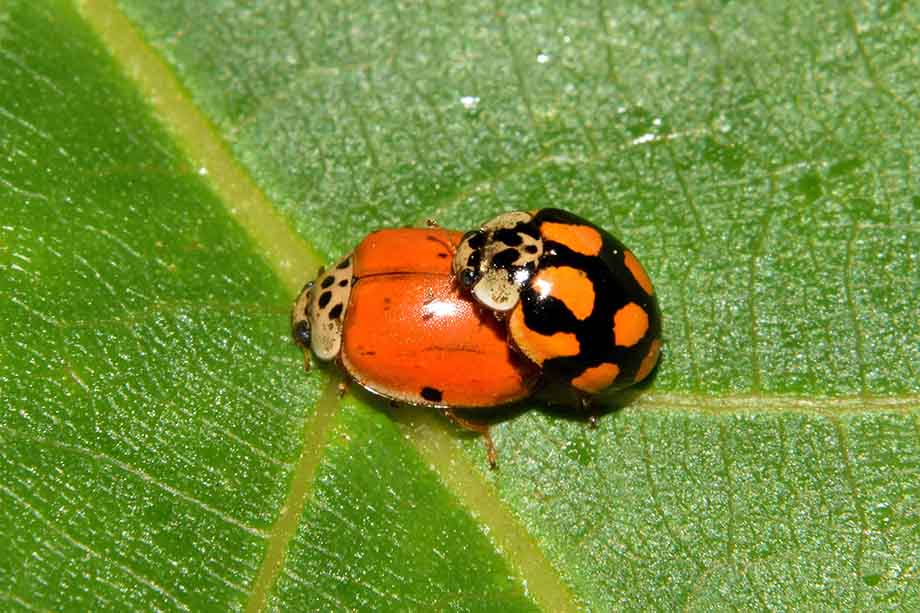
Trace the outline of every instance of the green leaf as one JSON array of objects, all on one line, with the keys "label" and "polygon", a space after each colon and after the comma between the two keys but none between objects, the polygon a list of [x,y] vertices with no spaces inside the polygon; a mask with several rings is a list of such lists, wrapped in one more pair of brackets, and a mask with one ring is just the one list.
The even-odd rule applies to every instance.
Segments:
[{"label": "green leaf", "polygon": [[[920,147],[920,14],[911,3],[866,4],[704,3],[636,7],[601,3],[315,3],[194,2],[10,0],[0,7],[0,314],[0,598],[4,609],[286,609],[517,610],[919,608],[920,537]],[[304,372],[288,333],[289,302],[318,265],[348,252],[371,228],[436,221],[466,229],[505,209],[565,207],[614,231],[640,256],[655,282],[665,320],[665,351],[657,375],[632,404],[601,418],[597,430],[535,406],[496,425],[500,470],[487,469],[482,444],[433,415],[401,409],[354,390],[340,402],[333,369]]]}]

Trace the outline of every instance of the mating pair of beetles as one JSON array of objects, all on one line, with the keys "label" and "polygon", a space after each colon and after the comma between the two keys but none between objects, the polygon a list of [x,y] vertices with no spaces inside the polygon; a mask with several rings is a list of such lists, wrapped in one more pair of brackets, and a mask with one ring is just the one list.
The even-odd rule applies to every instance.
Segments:
[{"label": "mating pair of beetles", "polygon": [[304,287],[294,306],[291,325],[296,343],[322,361],[335,361],[363,388],[393,401],[440,409],[458,424],[484,434],[490,465],[497,464],[487,426],[457,416],[453,410],[489,409],[518,401],[538,391],[553,403],[591,415],[591,408],[648,376],[658,360],[661,344],[661,320],[651,279],[632,252],[606,231],[569,212],[549,208],[531,212],[508,212],[465,234],[435,227],[388,229],[371,232],[353,251]]}]

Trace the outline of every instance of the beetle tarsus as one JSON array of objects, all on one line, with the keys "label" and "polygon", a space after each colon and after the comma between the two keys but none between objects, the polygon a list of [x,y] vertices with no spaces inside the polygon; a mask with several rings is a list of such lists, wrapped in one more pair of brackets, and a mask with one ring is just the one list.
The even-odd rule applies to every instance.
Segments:
[{"label": "beetle tarsus", "polygon": [[484,442],[486,446],[487,460],[492,470],[498,470],[497,457],[497,452],[489,430],[487,428],[483,435]]}]

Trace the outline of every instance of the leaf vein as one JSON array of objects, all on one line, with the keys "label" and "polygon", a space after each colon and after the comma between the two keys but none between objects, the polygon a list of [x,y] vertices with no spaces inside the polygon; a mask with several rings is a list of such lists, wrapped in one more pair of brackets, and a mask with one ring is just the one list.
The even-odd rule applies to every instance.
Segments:
[{"label": "leaf vein", "polygon": [[40,445],[83,456],[114,467],[187,502],[250,534],[262,538],[268,536],[265,531],[250,525],[212,506],[208,503],[161,481],[139,468],[101,452],[80,446],[63,443],[42,437],[33,435],[5,426],[0,426],[1,429],[14,437]]},{"label": "leaf vein", "polygon": [[155,592],[160,594],[175,604],[180,610],[191,611],[190,607],[165,588],[154,581],[120,562],[108,558],[77,539],[64,530],[58,527],[24,499],[19,496],[5,485],[0,482],[0,489],[53,532],[58,534],[73,546],[96,558],[110,563]]}]

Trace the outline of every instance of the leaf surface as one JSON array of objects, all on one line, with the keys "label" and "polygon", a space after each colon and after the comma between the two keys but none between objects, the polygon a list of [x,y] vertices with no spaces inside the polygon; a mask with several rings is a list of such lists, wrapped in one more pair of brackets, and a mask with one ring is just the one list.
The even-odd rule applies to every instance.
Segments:
[{"label": "leaf surface", "polygon": [[[810,5],[711,3],[644,8],[577,2],[553,7],[483,3],[290,4],[121,1],[79,4],[8,2],[0,13],[0,247],[0,317],[8,324],[0,343],[0,497],[0,600],[21,609],[539,609],[917,608],[920,549],[920,219],[918,13],[910,3]],[[480,443],[433,416],[397,411],[360,392],[338,400],[332,370],[303,371],[287,331],[290,300],[318,263],[336,260],[373,228],[436,220],[448,227],[471,228],[499,211],[561,205],[612,230],[639,255],[655,282],[665,320],[665,351],[654,380],[631,405],[603,417],[596,431],[537,406],[494,427],[502,468],[489,472]]]}]

